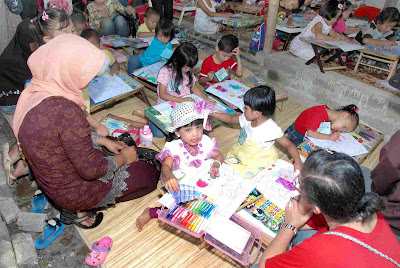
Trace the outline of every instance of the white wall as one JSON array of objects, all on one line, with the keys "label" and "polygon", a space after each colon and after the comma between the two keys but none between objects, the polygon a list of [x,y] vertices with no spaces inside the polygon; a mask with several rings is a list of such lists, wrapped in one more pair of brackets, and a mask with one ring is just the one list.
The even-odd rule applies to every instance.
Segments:
[{"label": "white wall", "polygon": [[[365,4],[368,6],[372,6],[382,9],[385,4],[386,1],[384,0],[365,0]],[[399,3],[397,3],[396,7],[398,8],[400,7]],[[390,2],[390,0],[387,1]],[[397,2],[399,2],[398,0]]]}]

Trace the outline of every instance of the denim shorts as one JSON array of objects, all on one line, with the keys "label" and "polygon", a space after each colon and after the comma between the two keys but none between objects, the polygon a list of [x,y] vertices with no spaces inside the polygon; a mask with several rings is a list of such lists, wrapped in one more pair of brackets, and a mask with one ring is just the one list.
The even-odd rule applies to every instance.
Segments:
[{"label": "denim shorts", "polygon": [[287,134],[287,138],[291,141],[297,146],[299,146],[303,141],[305,136],[303,135],[295,129],[295,127],[294,123],[286,129],[285,134]]}]

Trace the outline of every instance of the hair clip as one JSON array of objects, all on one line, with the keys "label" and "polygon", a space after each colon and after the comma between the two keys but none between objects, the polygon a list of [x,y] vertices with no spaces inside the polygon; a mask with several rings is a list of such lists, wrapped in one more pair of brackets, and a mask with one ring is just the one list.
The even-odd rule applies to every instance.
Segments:
[{"label": "hair clip", "polygon": [[343,4],[338,4],[338,8],[341,10],[343,10],[344,7]]},{"label": "hair clip", "polygon": [[360,108],[356,107],[353,109],[357,114],[359,110],[359,109]]},{"label": "hair clip", "polygon": [[363,219],[363,215],[364,217],[363,213],[361,213],[357,215],[356,220],[357,222],[361,222]]},{"label": "hair clip", "polygon": [[30,23],[36,22],[37,19],[35,18],[37,17],[33,18],[30,20]]},{"label": "hair clip", "polygon": [[326,152],[332,155],[334,154],[334,152],[327,149],[324,149]]},{"label": "hair clip", "polygon": [[43,21],[47,21],[45,20],[49,19],[49,16],[44,10],[42,16],[43,17],[41,17]]}]

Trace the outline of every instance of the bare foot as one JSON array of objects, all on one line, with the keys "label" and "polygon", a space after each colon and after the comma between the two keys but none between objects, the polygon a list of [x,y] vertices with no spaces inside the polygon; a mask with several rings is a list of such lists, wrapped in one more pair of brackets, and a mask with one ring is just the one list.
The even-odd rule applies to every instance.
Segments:
[{"label": "bare foot", "polygon": [[9,152],[9,157],[11,158],[12,162],[11,164],[13,165],[18,160],[21,158],[20,155],[19,149],[17,144],[15,144],[11,149]]},{"label": "bare foot", "polygon": [[142,213],[136,220],[136,226],[139,232],[141,231],[145,224],[151,220],[149,210],[150,212],[150,208],[146,208]]},{"label": "bare foot", "polygon": [[[81,222],[79,223],[85,226],[89,227],[93,225],[95,221],[95,218],[88,218],[88,219]],[[77,211],[77,217],[80,218],[88,215],[88,213],[87,212],[83,212]]]},{"label": "bare foot", "polygon": [[14,177],[18,178],[19,177],[24,176],[29,174],[29,168],[25,160],[21,160],[19,161],[18,161],[15,168],[11,173]]},{"label": "bare foot", "polygon": [[146,118],[145,115],[144,110],[137,109],[133,111],[132,114],[133,115],[135,115],[145,119]]}]

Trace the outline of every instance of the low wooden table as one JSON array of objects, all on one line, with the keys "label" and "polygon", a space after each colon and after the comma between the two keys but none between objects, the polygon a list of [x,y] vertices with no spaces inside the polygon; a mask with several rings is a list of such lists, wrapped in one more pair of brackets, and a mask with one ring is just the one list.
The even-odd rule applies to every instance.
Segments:
[{"label": "low wooden table", "polygon": [[[361,144],[367,149],[368,153],[361,155],[351,157],[359,163],[360,165],[376,147],[382,142],[384,138],[384,134],[377,130],[364,124],[360,123],[356,130],[350,133],[353,137],[358,139]],[[307,158],[310,152],[320,149],[319,147],[314,145],[309,139],[305,139],[298,147],[299,154],[305,158]]]},{"label": "low wooden table", "polygon": [[[397,65],[400,58],[400,56],[398,55],[387,54],[379,52],[372,51],[365,49],[363,50],[359,50],[360,54],[359,58],[355,66],[354,70],[357,71],[359,65],[362,65],[382,70],[389,73],[387,77],[387,81],[388,80],[395,74]],[[380,67],[370,64],[362,62],[362,58],[365,58],[385,63],[389,64],[389,68]]]},{"label": "low wooden table", "polygon": [[232,18],[224,17],[212,17],[212,21],[213,20],[218,23],[231,27],[236,28],[247,27],[251,27],[256,26],[262,23],[263,22],[263,18],[262,17],[248,14],[240,14],[240,17],[230,17]]},{"label": "low wooden table", "polygon": [[174,2],[173,9],[179,11],[180,13],[178,24],[179,26],[181,23],[185,12],[189,12],[196,11],[196,6],[190,5],[185,5],[177,3],[175,3]]},{"label": "low wooden table", "polygon": [[[317,61],[317,63],[322,73],[325,73],[325,71],[341,69],[345,69],[347,68],[341,56],[343,52],[339,47],[331,45],[319,40],[313,40],[313,41],[301,38],[301,40],[310,44],[314,50],[315,56],[306,62],[306,65],[309,65],[315,61]],[[325,67],[324,68],[322,62],[321,58],[323,54],[330,50],[336,51],[335,52],[335,54],[323,62],[327,63],[337,58],[341,66]]]},{"label": "low wooden table", "polygon": [[234,7],[235,12],[245,13],[252,14],[256,15],[260,13],[264,7],[264,6],[255,5],[251,5],[235,4]]}]

